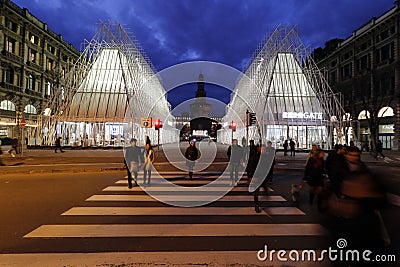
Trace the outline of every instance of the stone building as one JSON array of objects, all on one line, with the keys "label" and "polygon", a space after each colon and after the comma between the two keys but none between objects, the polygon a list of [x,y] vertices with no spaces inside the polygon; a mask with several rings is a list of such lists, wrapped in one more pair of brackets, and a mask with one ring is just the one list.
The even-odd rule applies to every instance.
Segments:
[{"label": "stone building", "polygon": [[[53,32],[47,25],[24,8],[21,8],[11,1],[7,0],[0,0],[0,43],[1,47],[0,62],[0,139],[16,136],[32,145],[36,144],[38,133],[38,115],[43,114],[47,101],[53,93],[54,88],[62,86],[66,73],[70,71],[80,54],[71,44],[63,40],[62,36]],[[20,126],[21,122],[27,124],[23,127]]]},{"label": "stone building", "polygon": [[373,18],[357,29],[353,31],[352,35],[343,40],[337,39],[328,41],[325,47],[314,50],[313,54],[319,68],[324,71],[325,76],[333,91],[342,93],[343,99],[343,104],[348,116],[352,121],[352,139],[366,150],[370,149],[378,139],[382,141],[384,149],[398,150],[400,146],[400,57],[400,6],[397,0],[394,7],[378,17]]}]

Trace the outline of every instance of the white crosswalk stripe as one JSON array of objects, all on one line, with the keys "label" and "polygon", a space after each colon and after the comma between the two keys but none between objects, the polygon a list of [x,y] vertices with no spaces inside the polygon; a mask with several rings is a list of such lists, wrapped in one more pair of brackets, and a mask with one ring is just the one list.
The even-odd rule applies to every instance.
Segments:
[{"label": "white crosswalk stripe", "polygon": [[[179,198],[178,202],[193,201],[194,195],[184,195],[186,186],[195,186],[199,194],[194,197],[199,201],[208,199],[210,194],[225,191],[230,179],[216,181],[207,190],[200,186],[212,182],[218,175],[209,175],[193,181],[178,179],[172,182],[184,186],[173,188],[167,186],[165,180],[152,178],[153,185],[145,188],[139,186],[129,189],[126,180],[120,180],[102,190],[105,193],[92,195],[84,202],[91,206],[73,207],[61,214],[63,218],[69,217],[84,218],[89,216],[96,221],[102,218],[115,216],[116,224],[71,224],[43,225],[24,236],[26,238],[58,238],[79,237],[83,238],[110,237],[192,237],[200,236],[207,237],[224,237],[229,236],[242,237],[273,236],[323,236],[327,233],[321,225],[310,223],[295,223],[291,224],[279,223],[242,223],[250,218],[269,218],[273,216],[303,216],[306,214],[300,209],[286,204],[287,200],[279,195],[273,194],[274,190],[268,187],[269,194],[262,193],[259,199],[261,203],[270,203],[274,205],[262,208],[261,214],[254,211],[253,197],[249,192],[244,180],[232,189],[232,193],[229,193],[216,201],[217,206],[205,206],[190,208],[168,206],[164,204],[154,204],[158,201],[144,191],[149,189],[162,193],[164,199],[172,201]],[[145,223],[119,224],[118,216],[128,216],[134,220],[143,216],[162,216],[175,223]],[[187,222],[199,216],[206,218],[214,216],[219,219],[218,223],[210,223],[200,224],[194,219],[191,223]],[[223,216],[240,218],[241,223],[235,223]],[[167,174],[172,180],[175,174]],[[128,205],[133,202],[137,202],[134,207]]]},{"label": "white crosswalk stripe", "polygon": [[[122,195],[93,195],[85,201],[130,201],[128,202],[136,201],[140,202],[145,201],[158,201],[158,200],[148,195]],[[253,201],[253,196],[249,195],[250,196],[233,196],[227,195],[217,200],[220,202],[224,202],[247,201]],[[264,201],[285,202],[286,200],[281,196],[265,196],[263,195],[259,197],[259,201]],[[179,202],[189,201],[193,201],[193,197],[191,196],[184,195],[179,197]],[[177,200],[177,197],[174,195],[162,195],[162,199],[169,201]],[[196,196],[197,201],[204,201],[209,199],[209,196]]]}]

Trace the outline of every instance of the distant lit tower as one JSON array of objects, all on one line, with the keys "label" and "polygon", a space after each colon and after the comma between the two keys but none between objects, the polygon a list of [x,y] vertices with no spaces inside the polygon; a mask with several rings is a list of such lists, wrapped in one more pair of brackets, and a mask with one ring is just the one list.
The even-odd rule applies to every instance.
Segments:
[{"label": "distant lit tower", "polygon": [[191,118],[206,117],[210,117],[211,109],[211,105],[206,103],[206,92],[204,88],[204,78],[203,74],[200,74],[199,77],[197,84],[197,90],[195,95],[196,97],[195,103],[191,104],[190,107],[191,114]]}]

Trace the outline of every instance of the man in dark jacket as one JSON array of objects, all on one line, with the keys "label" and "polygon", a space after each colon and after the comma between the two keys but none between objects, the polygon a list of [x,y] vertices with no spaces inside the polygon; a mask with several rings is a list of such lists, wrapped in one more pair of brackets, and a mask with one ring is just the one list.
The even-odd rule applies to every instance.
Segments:
[{"label": "man in dark jacket", "polygon": [[137,183],[138,173],[140,166],[140,164],[144,161],[143,158],[143,153],[142,153],[140,148],[136,146],[137,139],[133,138],[130,142],[131,146],[127,147],[125,153],[125,157],[124,162],[127,169],[128,179],[128,187],[131,188],[133,187],[132,180],[132,171],[134,174],[134,178],[136,185]]},{"label": "man in dark jacket", "polygon": [[185,152],[186,164],[188,167],[189,177],[191,181],[193,177],[193,170],[195,163],[199,156],[199,152],[195,145],[195,140],[191,140],[190,143],[189,147],[187,148]]},{"label": "man in dark jacket", "polygon": [[250,144],[248,148],[248,160],[246,169],[248,181],[249,184],[251,180],[252,179],[258,163],[259,158],[259,154],[258,147],[254,145],[254,140],[250,140]]},{"label": "man in dark jacket", "polygon": [[238,181],[238,175],[240,164],[243,158],[243,151],[242,147],[238,144],[238,140],[233,138],[232,145],[228,147],[227,155],[229,159],[231,185],[235,185]]}]

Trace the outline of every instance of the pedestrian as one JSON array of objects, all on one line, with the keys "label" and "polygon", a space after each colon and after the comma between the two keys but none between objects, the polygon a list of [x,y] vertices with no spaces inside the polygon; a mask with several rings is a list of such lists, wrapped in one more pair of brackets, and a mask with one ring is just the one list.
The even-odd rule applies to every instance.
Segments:
[{"label": "pedestrian", "polygon": [[252,182],[256,187],[253,194],[254,198],[255,209],[256,213],[261,213],[260,206],[259,199],[258,199],[261,187],[263,188],[266,194],[268,194],[268,180],[272,180],[274,163],[275,161],[275,150],[272,146],[272,142],[268,141],[266,146],[261,146],[259,152],[259,156],[258,167],[255,172]]},{"label": "pedestrian", "polygon": [[329,189],[338,196],[340,193],[341,184],[342,182],[346,167],[346,160],[344,155],[347,149],[341,144],[335,144],[335,150],[330,152],[327,157],[325,163],[325,168],[330,182]]},{"label": "pedestrian", "polygon": [[321,149],[317,149],[311,158],[309,159],[305,169],[304,180],[309,186],[309,202],[312,206],[315,196],[317,197],[317,205],[318,211],[322,211],[322,201],[323,201],[322,197],[324,182],[325,175],[324,160],[324,153]]},{"label": "pedestrian", "polygon": [[238,178],[239,168],[243,158],[243,151],[242,146],[238,145],[238,141],[237,139],[233,139],[232,141],[232,145],[229,146],[227,151],[227,155],[229,160],[230,173],[231,185],[236,185],[238,181]]},{"label": "pedestrian", "polygon": [[283,147],[284,149],[284,156],[287,156],[288,149],[289,143],[287,139],[284,141]]},{"label": "pedestrian", "polygon": [[290,154],[291,152],[290,156],[295,156],[295,143],[293,139],[291,138],[289,143],[290,149]]},{"label": "pedestrian", "polygon": [[381,158],[385,158],[385,156],[383,154],[383,145],[381,141],[381,140],[378,139],[376,144],[376,148],[375,159],[379,158],[378,157],[378,153],[379,154],[383,157]]},{"label": "pedestrian", "polygon": [[307,164],[309,159],[311,158],[318,148],[316,144],[312,144],[312,147],[307,156],[306,162],[306,166]]},{"label": "pedestrian", "polygon": [[141,153],[141,149],[137,146],[136,145],[137,139],[133,138],[130,141],[130,146],[127,147],[125,152],[124,163],[127,169],[128,179],[128,188],[132,188],[133,187],[132,178],[132,172],[134,175],[134,180],[135,184],[138,184],[138,172],[140,168],[140,165],[143,161],[143,153]]},{"label": "pedestrian", "polygon": [[15,155],[11,152],[15,151],[15,154],[18,154],[18,142],[19,144],[17,137],[13,137],[13,139],[11,141],[11,149],[8,151],[9,155],[10,153],[12,157],[15,157]]},{"label": "pedestrian", "polygon": [[152,146],[151,148],[151,144],[147,143],[145,147],[144,153],[143,158],[144,156],[144,183],[146,186],[146,177],[147,179],[147,185],[151,184],[150,183],[151,177],[151,173],[152,165],[154,161],[154,152]]},{"label": "pedestrian", "polygon": [[145,142],[146,146],[148,143],[151,147],[151,141],[149,137],[149,136],[146,135],[146,144]]},{"label": "pedestrian", "polygon": [[276,151],[272,146],[272,142],[270,141],[268,141],[266,147],[265,146],[265,151],[267,155],[273,157],[272,165],[267,175],[267,182],[272,183],[273,177],[274,165],[275,167],[276,161],[276,157],[275,155]]},{"label": "pedestrian", "polygon": [[195,144],[195,139],[191,140],[188,148],[186,149],[185,154],[186,162],[186,166],[188,166],[188,171],[190,180],[194,179],[193,178],[193,169],[195,165],[195,161],[197,160],[199,156],[199,152]]},{"label": "pedestrian", "polygon": [[359,148],[354,146],[350,146],[344,155],[346,160],[346,165],[340,189],[340,193],[335,201],[330,201],[330,209],[335,217],[333,222],[334,232],[338,238],[344,238],[352,241],[352,248],[360,248],[374,250],[381,249],[391,243],[390,239],[380,213],[380,209],[384,206],[386,199],[386,191],[380,181],[380,177],[370,171],[365,164],[360,158],[361,152]]},{"label": "pedestrian", "polygon": [[61,143],[61,137],[58,137],[55,142],[55,153],[57,153],[57,149],[59,149],[62,153],[66,152],[62,150]]},{"label": "pedestrian", "polygon": [[249,184],[250,182],[253,177],[255,170],[256,170],[259,158],[259,153],[258,148],[259,147],[255,146],[254,140],[250,140],[248,151],[248,159],[246,169],[246,170],[248,181]]}]

